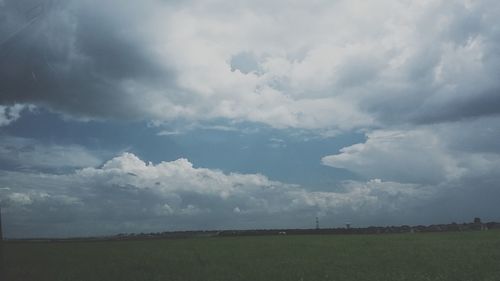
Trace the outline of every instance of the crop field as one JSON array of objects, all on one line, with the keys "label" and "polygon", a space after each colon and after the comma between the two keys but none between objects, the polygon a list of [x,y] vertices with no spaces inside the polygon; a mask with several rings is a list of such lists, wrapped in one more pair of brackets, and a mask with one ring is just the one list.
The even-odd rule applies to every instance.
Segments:
[{"label": "crop field", "polygon": [[201,280],[205,281],[246,280],[285,281],[300,280],[320,281],[325,280],[368,280],[372,281],[407,280],[467,280],[500,281],[500,231],[472,232],[365,235],[291,235],[269,236],[225,237],[150,240],[82,242],[7,242],[4,246],[6,280],[31,280],[35,281],[54,280],[109,281],[148,280]]}]

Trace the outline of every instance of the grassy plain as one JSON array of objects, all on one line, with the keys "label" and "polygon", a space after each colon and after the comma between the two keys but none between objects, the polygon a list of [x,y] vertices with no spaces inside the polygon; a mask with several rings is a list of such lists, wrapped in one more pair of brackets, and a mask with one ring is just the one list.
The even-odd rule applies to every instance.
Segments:
[{"label": "grassy plain", "polygon": [[231,281],[242,280],[285,281],[300,280],[307,281],[338,280],[342,281],[357,280],[383,281],[398,280],[445,280],[456,281],[465,280],[500,281],[500,231],[475,232],[365,235],[316,235],[196,238],[179,239],[96,242],[11,242],[5,244],[5,254],[6,280],[53,281],[80,281],[176,280]]}]

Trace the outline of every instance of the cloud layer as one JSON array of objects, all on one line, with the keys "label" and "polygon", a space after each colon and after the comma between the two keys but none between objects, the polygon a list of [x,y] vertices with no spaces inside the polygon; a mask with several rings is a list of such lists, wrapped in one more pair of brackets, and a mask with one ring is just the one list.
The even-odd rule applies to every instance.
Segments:
[{"label": "cloud layer", "polygon": [[270,1],[231,1],[191,1],[185,2],[150,0],[139,3],[128,1],[8,1],[2,1],[0,37],[0,104],[31,103],[79,118],[119,118],[169,120],[179,119],[206,120],[221,118],[237,121],[259,122],[276,127],[347,129],[405,123],[431,123],[498,114],[500,106],[498,74],[500,70],[499,33],[496,22],[500,12],[500,5],[495,1],[380,1],[375,4],[358,1]]},{"label": "cloud layer", "polygon": [[341,149],[339,154],[325,156],[322,160],[323,164],[334,167],[347,169],[367,178],[377,177],[386,180],[409,183],[426,183],[436,185],[442,183],[453,182],[460,183],[465,177],[488,178],[495,178],[496,171],[500,166],[500,145],[495,141],[500,135],[500,119],[496,117],[471,120],[466,122],[421,126],[413,128],[396,130],[378,130],[367,133],[365,142],[352,145]]},{"label": "cloud layer", "polygon": [[8,106],[0,105],[0,127],[8,125],[13,122],[17,120],[20,116],[23,109],[24,111],[25,105],[15,104],[11,106]]},{"label": "cloud layer", "polygon": [[0,165],[3,170],[24,171],[28,171],[63,172],[72,169],[100,165],[102,161],[96,153],[78,145],[64,145],[52,143],[43,143],[33,139],[0,135],[1,140],[0,147]]},{"label": "cloud layer", "polygon": [[[374,215],[406,208],[430,196],[431,192],[426,188],[413,184],[403,184],[373,180],[366,182],[344,182],[338,192],[311,192],[299,186],[273,181],[259,174],[224,173],[220,171],[194,167],[188,160],[182,159],[156,164],[146,163],[129,152],[108,161],[100,168],[89,167],[77,170],[73,173],[64,174],[0,172],[0,194],[4,203],[4,219],[9,236],[56,236],[146,231],[158,231],[182,229],[258,228],[293,227],[312,227],[315,216],[320,216],[328,224],[333,225],[332,216],[336,219],[361,217],[369,210]],[[337,225],[344,223],[337,221]]]}]

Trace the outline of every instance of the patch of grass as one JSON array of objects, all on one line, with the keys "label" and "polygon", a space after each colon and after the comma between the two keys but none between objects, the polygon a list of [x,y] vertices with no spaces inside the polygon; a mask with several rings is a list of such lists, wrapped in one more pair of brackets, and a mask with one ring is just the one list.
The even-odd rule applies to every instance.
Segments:
[{"label": "patch of grass", "polygon": [[316,281],[327,280],[368,280],[372,281],[409,280],[463,280],[500,281],[500,231],[481,232],[367,235],[313,235],[201,238],[157,240],[99,242],[27,243],[6,243],[5,250],[7,280],[48,280],[116,281],[141,280],[199,280],[207,281],[266,280],[304,280]]}]

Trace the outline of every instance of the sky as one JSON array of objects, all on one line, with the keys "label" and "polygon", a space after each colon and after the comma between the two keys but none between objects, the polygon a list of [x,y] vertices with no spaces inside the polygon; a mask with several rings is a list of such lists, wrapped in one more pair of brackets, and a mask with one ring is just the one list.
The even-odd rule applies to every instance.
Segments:
[{"label": "sky", "polygon": [[314,228],[317,216],[321,227],[409,225],[472,221],[475,216],[487,221],[500,221],[500,17],[500,2],[492,0],[384,0],[376,1],[341,0],[285,1],[159,0],[129,1],[107,0],[0,0],[0,200],[5,237],[60,237],[185,230],[280,228]]}]

